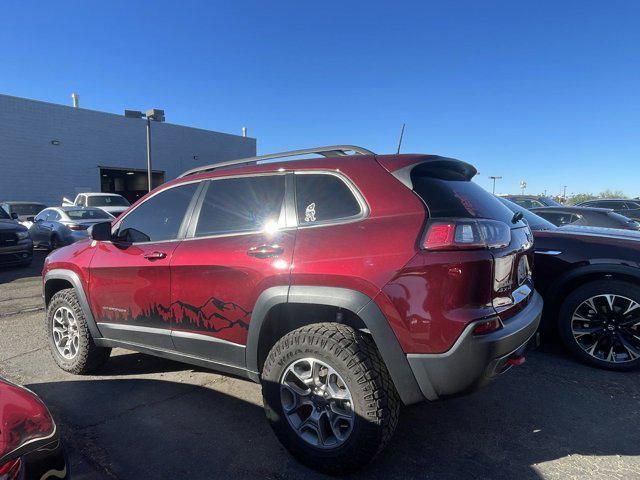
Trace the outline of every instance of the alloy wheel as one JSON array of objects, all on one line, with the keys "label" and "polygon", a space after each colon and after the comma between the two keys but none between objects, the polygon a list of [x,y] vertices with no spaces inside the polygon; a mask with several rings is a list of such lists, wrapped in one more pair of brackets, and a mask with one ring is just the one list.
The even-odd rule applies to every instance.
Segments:
[{"label": "alloy wheel", "polygon": [[54,312],[52,325],[53,333],[53,339],[58,353],[64,358],[69,360],[74,358],[77,354],[79,346],[79,337],[77,321],[74,314],[71,309],[65,306],[61,306]]},{"label": "alloy wheel", "polygon": [[326,363],[312,358],[303,358],[295,361],[287,367],[282,376],[280,383],[280,395],[282,407],[288,422],[299,437],[312,446],[323,449],[335,448],[343,444],[349,437],[352,431],[355,419],[351,394],[344,380],[336,370]]},{"label": "alloy wheel", "polygon": [[581,303],[575,310],[571,319],[571,327],[573,336],[578,345],[591,356],[601,361],[619,363],[629,362],[640,358],[640,304],[633,300],[620,295],[610,294],[601,294],[589,298]]}]

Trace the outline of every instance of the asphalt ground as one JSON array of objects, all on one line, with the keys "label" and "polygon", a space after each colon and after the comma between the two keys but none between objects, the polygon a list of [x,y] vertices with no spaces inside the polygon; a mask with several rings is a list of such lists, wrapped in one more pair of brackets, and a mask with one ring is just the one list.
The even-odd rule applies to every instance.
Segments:
[{"label": "asphalt ground", "polygon": [[[59,370],[51,358],[44,337],[40,274],[44,253],[38,252],[32,268],[0,268],[0,375],[22,384],[38,393],[50,408],[62,432],[74,479],[236,479],[313,479],[326,478],[300,465],[284,450],[270,430],[262,410],[260,386],[244,380],[222,376],[206,370],[116,348],[110,360],[97,375],[76,377]],[[349,478],[376,479],[640,479],[640,373],[610,373],[574,362],[555,342],[547,342],[537,351],[528,354],[527,361],[475,394],[435,403],[414,406],[404,410],[395,436],[387,450],[371,465]]]}]

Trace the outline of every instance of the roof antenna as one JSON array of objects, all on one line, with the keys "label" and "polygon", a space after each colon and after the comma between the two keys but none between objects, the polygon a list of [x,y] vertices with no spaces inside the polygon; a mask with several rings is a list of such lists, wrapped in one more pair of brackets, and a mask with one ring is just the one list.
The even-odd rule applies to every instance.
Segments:
[{"label": "roof antenna", "polygon": [[397,154],[401,154],[400,153],[405,127],[405,123],[403,123],[400,134],[398,146],[397,150]]}]

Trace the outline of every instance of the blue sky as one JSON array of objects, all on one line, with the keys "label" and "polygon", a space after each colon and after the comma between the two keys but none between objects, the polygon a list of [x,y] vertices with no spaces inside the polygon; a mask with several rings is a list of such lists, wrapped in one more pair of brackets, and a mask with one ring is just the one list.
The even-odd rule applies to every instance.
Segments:
[{"label": "blue sky", "polygon": [[68,104],[72,90],[80,93],[82,107],[119,113],[126,109],[165,108],[167,121],[237,134],[244,125],[257,140],[260,153],[334,143],[355,143],[382,153],[395,151],[401,123],[407,123],[403,151],[449,155],[474,163],[481,173],[476,181],[489,188],[488,175],[503,175],[498,192],[517,192],[520,180],[527,180],[529,193],[558,193],[565,184],[569,193],[621,189],[631,196],[640,195],[638,180],[640,153],[640,1],[423,1],[355,2],[249,1],[106,1],[4,1],[0,7],[0,93]]}]

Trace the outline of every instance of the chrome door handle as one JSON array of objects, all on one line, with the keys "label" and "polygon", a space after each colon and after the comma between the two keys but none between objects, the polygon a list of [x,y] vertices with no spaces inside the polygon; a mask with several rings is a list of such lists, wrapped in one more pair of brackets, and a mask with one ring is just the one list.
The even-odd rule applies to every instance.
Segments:
[{"label": "chrome door handle", "polygon": [[144,254],[144,258],[151,261],[156,260],[162,259],[166,258],[167,254],[163,252],[155,251],[153,252]]},{"label": "chrome door handle", "polygon": [[250,248],[247,252],[248,255],[253,256],[259,258],[267,258],[277,256],[284,252],[284,248],[278,245],[268,245],[264,245],[256,246]]}]

